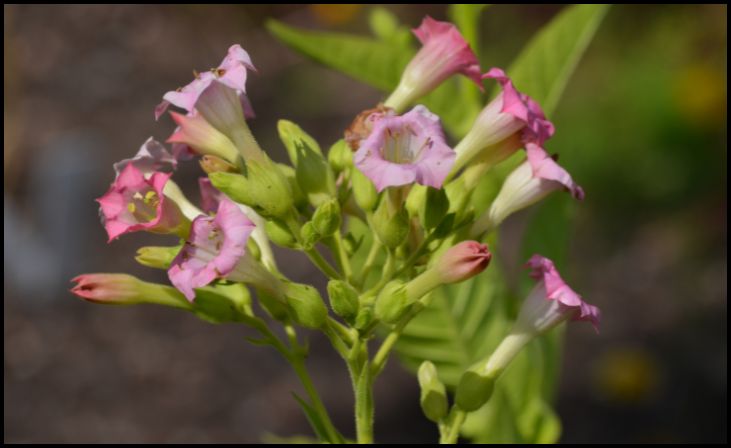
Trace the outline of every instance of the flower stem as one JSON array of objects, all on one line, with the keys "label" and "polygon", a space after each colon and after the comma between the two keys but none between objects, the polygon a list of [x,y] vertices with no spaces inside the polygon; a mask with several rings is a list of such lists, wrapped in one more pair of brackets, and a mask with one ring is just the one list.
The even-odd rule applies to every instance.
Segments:
[{"label": "flower stem", "polygon": [[307,250],[305,252],[312,262],[327,276],[331,279],[341,279],[340,275],[322,256],[315,248]]},{"label": "flower stem", "polygon": [[455,444],[457,443],[461,428],[466,418],[466,412],[456,407],[453,407],[449,421],[444,430],[440,443],[445,444]]},{"label": "flower stem", "polygon": [[368,275],[373,267],[374,263],[382,246],[380,242],[375,238],[372,244],[361,272],[361,276],[358,280],[357,285],[360,287],[364,286],[367,279]]},{"label": "flower stem", "polygon": [[338,262],[346,281],[351,282],[352,280],[352,270],[349,259],[346,252],[342,240],[342,236],[338,230],[333,236],[334,251],[337,256]]}]

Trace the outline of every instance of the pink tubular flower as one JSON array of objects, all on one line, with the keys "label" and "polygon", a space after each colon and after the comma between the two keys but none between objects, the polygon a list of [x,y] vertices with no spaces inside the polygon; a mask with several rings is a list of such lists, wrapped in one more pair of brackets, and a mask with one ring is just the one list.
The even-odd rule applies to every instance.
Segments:
[{"label": "pink tubular flower", "polygon": [[177,161],[167,150],[162,144],[150,137],[142,145],[134,157],[117,162],[113,165],[117,177],[128,164],[132,164],[146,176],[158,171],[173,171],[177,165]]},{"label": "pink tubular flower", "polygon": [[436,265],[441,277],[441,284],[447,284],[456,283],[471,278],[486,269],[490,262],[492,256],[486,244],[482,244],[476,241],[464,241],[449,249],[442,255]]},{"label": "pink tubular flower", "polygon": [[502,69],[492,68],[482,77],[495,79],[501,84],[502,92],[481,111],[467,135],[456,147],[457,158],[454,168],[455,172],[471,162],[477,162],[492,166],[506,159],[527,143],[534,143],[540,146],[555,133],[553,124],[545,116],[538,103],[528,96],[518,91]]},{"label": "pink tubular flower", "polygon": [[384,104],[398,111],[402,111],[410,104],[433,90],[452,75],[460,73],[466,76],[476,83],[481,90],[483,89],[480,76],[481,72],[477,58],[468,44],[453,24],[434,20],[427,15],[420,26],[413,31],[423,46],[407,66],[403,74],[399,86]]},{"label": "pink tubular flower", "polygon": [[567,171],[548,155],[542,147],[532,143],[526,144],[527,160],[520,165],[506,178],[500,191],[488,210],[473,224],[471,235],[477,236],[494,229],[506,218],[511,214],[533,204],[542,199],[555,190],[563,189],[569,191],[576,200],[583,200],[584,196],[583,189],[575,183]]},{"label": "pink tubular flower", "polygon": [[96,201],[99,202],[104,225],[109,237],[109,242],[126,233],[142,230],[158,233],[173,233],[185,236],[190,223],[175,203],[164,196],[163,190],[171,175],[166,173],[154,172],[147,180],[143,173],[130,162],[121,172],[106,194]]},{"label": "pink tubular flower", "polygon": [[206,286],[218,278],[227,278],[231,280],[249,283],[268,291],[278,292],[279,281],[247,253],[246,246],[249,236],[255,228],[254,223],[249,220],[234,202],[224,198],[220,203],[215,217],[201,215],[193,221],[189,238],[181,251],[172,262],[168,275],[171,283],[191,301],[195,298],[194,288]]},{"label": "pink tubular flower", "polygon": [[539,255],[533,255],[525,265],[532,270],[530,276],[538,282],[524,303],[518,318],[518,326],[523,329],[530,329],[542,334],[567,319],[591,322],[597,332],[601,316],[600,309],[584,302],[581,297],[567,285],[558,272],[553,262],[549,259]]},{"label": "pink tubular flower", "polygon": [[124,274],[113,274],[100,273],[96,274],[82,274],[71,280],[77,284],[69,291],[83,299],[91,302],[107,304],[133,304],[141,302],[142,283],[136,278],[130,275]]},{"label": "pink tubular flower", "polygon": [[237,165],[238,155],[238,150],[232,141],[225,135],[209,123],[204,117],[199,114],[190,115],[186,116],[172,111],[170,114],[178,126],[173,134],[168,138],[167,143],[183,144],[183,148],[187,147],[193,149],[195,153],[203,155],[207,154],[216,156],[234,165]]},{"label": "pink tubular flower", "polygon": [[368,138],[361,143],[360,148],[354,155],[354,162],[357,168],[373,182],[379,192],[390,186],[399,186],[414,183],[440,188],[451,168],[455,157],[454,151],[446,144],[439,118],[420,104],[402,116],[384,116],[376,122]]},{"label": "pink tubular flower", "polygon": [[163,100],[155,109],[155,118],[158,119],[167,109],[171,104],[192,113],[200,95],[212,82],[217,81],[235,90],[242,102],[242,106],[245,111],[250,110],[253,116],[250,104],[245,95],[246,88],[247,70],[256,70],[248,54],[239,44],[230,46],[227,55],[218,67],[209,71],[197,74],[195,79],[187,85],[177,90],[168,92],[163,96]]}]

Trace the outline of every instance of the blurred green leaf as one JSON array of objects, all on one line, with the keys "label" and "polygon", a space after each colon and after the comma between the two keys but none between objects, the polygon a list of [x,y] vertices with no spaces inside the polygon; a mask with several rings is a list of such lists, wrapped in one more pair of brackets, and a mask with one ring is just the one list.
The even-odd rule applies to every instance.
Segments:
[{"label": "blurred green leaf", "polygon": [[375,39],[339,33],[332,33],[302,30],[287,25],[275,20],[267,21],[268,30],[281,41],[304,55],[354,78],[384,91],[389,91],[395,88],[399,81],[402,71],[414,53],[410,47],[396,47],[392,43]]},{"label": "blurred green leaf", "polygon": [[299,404],[305,414],[308,421],[315,432],[319,440],[323,442],[337,443],[339,441],[329,440],[325,426],[316,411],[305,401],[295,393],[291,393]]},{"label": "blurred green leaf", "polygon": [[549,117],[555,109],[569,79],[609,8],[609,5],[600,5],[584,4],[565,8],[547,25],[536,34],[509,68],[508,73],[515,85],[520,91],[529,95],[540,104]]},{"label": "blurred green leaf", "polygon": [[479,21],[481,13],[491,5],[485,4],[453,4],[448,7],[447,14],[449,18],[458,28],[474,52],[479,55]]}]

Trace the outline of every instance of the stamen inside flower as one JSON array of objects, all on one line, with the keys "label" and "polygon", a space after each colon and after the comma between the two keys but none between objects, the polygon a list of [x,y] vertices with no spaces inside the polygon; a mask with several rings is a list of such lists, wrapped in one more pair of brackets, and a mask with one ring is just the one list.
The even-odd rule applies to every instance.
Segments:
[{"label": "stamen inside flower", "polygon": [[384,159],[397,164],[411,164],[419,160],[421,154],[424,149],[432,146],[433,142],[431,137],[427,137],[423,142],[419,142],[417,134],[410,126],[406,125],[398,129],[386,128],[386,137],[382,152]]},{"label": "stamen inside flower", "polygon": [[147,190],[143,196],[142,192],[136,191],[128,200],[127,209],[131,216],[129,216],[131,222],[149,222],[156,218],[157,214],[157,209],[160,202],[160,198],[154,190]]}]

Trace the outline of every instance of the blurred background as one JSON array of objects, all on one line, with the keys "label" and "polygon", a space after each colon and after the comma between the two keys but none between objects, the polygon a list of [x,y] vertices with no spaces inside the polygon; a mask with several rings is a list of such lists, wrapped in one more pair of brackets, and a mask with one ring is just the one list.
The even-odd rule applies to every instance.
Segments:
[{"label": "blurred background", "polygon": [[[242,327],[205,325],[191,315],[153,307],[95,307],[71,296],[69,279],[83,272],[129,272],[151,281],[166,281],[164,273],[139,267],[132,258],[138,246],[168,243],[150,235],[131,234],[107,246],[94,200],[105,192],[113,177],[112,163],[133,154],[148,136],[164,140],[174,128],[168,116],[155,123],[152,111],[164,92],[189,82],[192,70],[216,66],[232,43],[241,43],[260,72],[250,77],[247,88],[258,117],[250,125],[263,146],[280,162],[287,158],[276,133],[276,120],[287,117],[324,143],[337,140],[354,115],[383,99],[378,91],[301,58],[269,35],[263,25],[270,16],[299,27],[367,34],[368,6],[4,6],[4,442],[258,442],[267,434],[286,436],[311,433],[290,392],[300,390],[296,377],[273,350],[244,343],[253,333]],[[557,404],[564,426],[562,442],[725,442],[727,438],[727,280],[727,138],[726,7],[721,5],[615,6],[609,13],[568,86],[553,119],[559,131],[549,146],[588,193],[579,209],[569,259],[571,284],[605,314],[600,336],[569,327]],[[430,442],[437,432],[419,411],[417,381],[393,360],[376,387],[376,434],[380,442]],[[557,6],[496,6],[482,15],[482,67],[507,66],[529,37],[561,9]],[[352,401],[348,377],[326,341],[314,337],[309,367],[337,424],[347,434],[352,434]],[[445,20],[445,6],[388,6],[404,23],[417,25],[425,13]],[[322,285],[321,276],[296,258],[283,268],[293,279]],[[194,199],[198,166],[184,163],[175,178]]]}]

